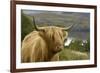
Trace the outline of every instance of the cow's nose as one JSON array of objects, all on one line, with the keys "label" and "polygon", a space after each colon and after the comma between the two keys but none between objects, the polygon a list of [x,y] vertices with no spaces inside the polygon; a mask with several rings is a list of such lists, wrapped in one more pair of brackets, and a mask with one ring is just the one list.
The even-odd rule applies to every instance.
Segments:
[{"label": "cow's nose", "polygon": [[60,49],[63,49],[63,46],[59,46]]},{"label": "cow's nose", "polygon": [[61,51],[63,48],[63,46],[57,46],[58,51]]}]

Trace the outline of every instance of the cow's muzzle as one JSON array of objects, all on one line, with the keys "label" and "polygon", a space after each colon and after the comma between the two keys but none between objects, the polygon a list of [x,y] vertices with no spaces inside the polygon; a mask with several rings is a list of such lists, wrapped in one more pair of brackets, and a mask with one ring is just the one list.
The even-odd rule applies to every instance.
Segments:
[{"label": "cow's muzzle", "polygon": [[58,52],[62,51],[63,47],[64,46],[57,46],[56,49],[57,53]]}]

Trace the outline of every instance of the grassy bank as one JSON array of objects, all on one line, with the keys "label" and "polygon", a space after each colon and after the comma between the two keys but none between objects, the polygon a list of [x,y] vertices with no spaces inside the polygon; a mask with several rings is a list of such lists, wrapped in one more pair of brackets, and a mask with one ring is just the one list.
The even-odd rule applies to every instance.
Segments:
[{"label": "grassy bank", "polygon": [[64,61],[65,60],[84,60],[89,59],[89,53],[86,52],[74,51],[70,49],[65,49],[61,52],[60,53],[60,60]]}]

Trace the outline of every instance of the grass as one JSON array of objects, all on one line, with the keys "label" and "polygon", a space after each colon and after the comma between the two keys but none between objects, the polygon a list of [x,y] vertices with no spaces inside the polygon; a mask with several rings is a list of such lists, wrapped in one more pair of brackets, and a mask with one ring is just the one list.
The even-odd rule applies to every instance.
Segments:
[{"label": "grass", "polygon": [[89,59],[89,54],[86,52],[74,51],[70,49],[65,49],[61,52],[60,53],[60,60],[64,61],[65,60],[84,60]]}]

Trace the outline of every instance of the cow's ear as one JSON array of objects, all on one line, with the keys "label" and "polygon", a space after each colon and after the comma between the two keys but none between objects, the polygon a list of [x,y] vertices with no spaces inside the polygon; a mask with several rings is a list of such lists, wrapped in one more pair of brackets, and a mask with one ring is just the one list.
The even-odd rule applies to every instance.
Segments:
[{"label": "cow's ear", "polygon": [[63,31],[63,37],[67,37],[68,36],[68,32],[67,31]]},{"label": "cow's ear", "polygon": [[40,31],[43,33],[45,33],[45,30],[43,29]]},{"label": "cow's ear", "polygon": [[39,34],[42,36],[45,36],[45,30],[41,30],[40,32],[39,30]]},{"label": "cow's ear", "polygon": [[66,35],[66,31],[63,31],[63,37],[67,36]]}]

